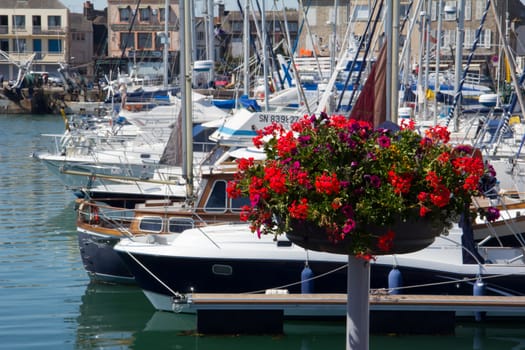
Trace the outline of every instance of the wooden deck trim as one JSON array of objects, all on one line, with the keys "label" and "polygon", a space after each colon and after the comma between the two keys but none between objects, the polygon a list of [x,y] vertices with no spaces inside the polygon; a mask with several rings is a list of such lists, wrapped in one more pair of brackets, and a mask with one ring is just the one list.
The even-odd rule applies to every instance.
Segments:
[{"label": "wooden deck trim", "polygon": [[[496,311],[516,313],[525,313],[525,296],[492,296],[428,295],[370,295],[370,310],[407,310],[452,311]],[[345,308],[347,300],[346,294],[217,294],[195,293],[187,295],[188,308],[197,310],[206,309],[235,309],[258,310],[273,308],[281,309],[294,308],[302,308],[309,309],[313,307],[320,308]]]}]

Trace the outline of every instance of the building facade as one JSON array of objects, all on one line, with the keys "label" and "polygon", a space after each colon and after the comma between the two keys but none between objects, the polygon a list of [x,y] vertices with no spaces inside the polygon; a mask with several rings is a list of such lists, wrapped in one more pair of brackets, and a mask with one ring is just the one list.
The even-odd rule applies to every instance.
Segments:
[{"label": "building facade", "polygon": [[[108,18],[108,58],[121,67],[123,61],[128,65],[128,73],[134,70],[139,77],[154,81],[157,80],[162,81],[164,75],[163,64],[164,45],[168,45],[169,68],[171,77],[173,71],[178,71],[178,56],[180,41],[179,33],[180,25],[179,5],[178,1],[171,1],[167,12],[163,2],[156,0],[145,0],[138,2],[134,0],[108,0],[107,14]],[[166,15],[168,19],[168,37],[165,34]]]},{"label": "building facade", "polygon": [[[83,18],[75,18],[73,26],[71,15],[67,7],[57,0],[3,0],[0,4],[0,49],[4,53],[0,59],[0,73],[7,79],[15,79],[18,73],[18,64],[27,62],[34,56],[30,70],[37,71],[55,72],[59,67],[59,63],[72,63],[70,58],[75,57],[74,64],[84,64],[92,61],[92,30]],[[82,42],[77,46],[76,41]]]}]

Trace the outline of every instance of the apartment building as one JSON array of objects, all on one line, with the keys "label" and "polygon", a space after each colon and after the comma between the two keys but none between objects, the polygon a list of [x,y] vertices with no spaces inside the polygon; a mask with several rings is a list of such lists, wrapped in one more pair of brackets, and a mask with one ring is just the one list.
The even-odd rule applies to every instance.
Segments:
[{"label": "apartment building", "polygon": [[0,49],[2,53],[0,60],[0,72],[6,80],[15,78],[18,73],[18,65],[28,62],[33,57],[31,70],[38,71],[56,72],[60,63],[86,64],[92,61],[93,43],[92,29],[87,21],[81,16],[72,16],[67,7],[57,0],[1,0],[0,5]]},{"label": "apartment building", "polygon": [[[168,53],[170,77],[174,71],[178,71],[178,57],[180,41],[179,33],[180,25],[179,5],[178,1],[171,1],[167,11],[163,1],[153,0],[143,0],[139,2],[135,0],[108,0],[107,16],[108,24],[108,44],[107,48],[108,54],[106,61],[118,66],[127,65],[127,72],[136,71],[139,77],[151,80],[162,80],[164,73],[163,67],[164,45],[168,45]],[[168,35],[166,39],[165,31],[166,17],[168,18]]]}]

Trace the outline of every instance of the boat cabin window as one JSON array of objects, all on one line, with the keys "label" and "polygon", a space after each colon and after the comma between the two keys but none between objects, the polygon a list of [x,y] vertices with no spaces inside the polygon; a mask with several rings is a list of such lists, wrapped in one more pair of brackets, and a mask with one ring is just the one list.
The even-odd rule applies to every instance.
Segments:
[{"label": "boat cabin window", "polygon": [[186,218],[170,218],[169,221],[168,227],[168,231],[171,233],[179,233],[185,231],[183,230],[194,228],[194,222],[192,219]]},{"label": "boat cabin window", "polygon": [[234,212],[240,212],[242,207],[246,205],[250,205],[250,201],[248,197],[238,197],[240,198],[235,198],[231,199],[231,210]]},{"label": "boat cabin window", "polygon": [[209,197],[205,205],[205,211],[210,212],[225,212],[227,203],[226,185],[226,181],[215,181]]},{"label": "boat cabin window", "polygon": [[163,221],[161,217],[143,217],[140,221],[139,225],[139,229],[143,231],[157,232],[161,232],[162,230],[162,223]]}]

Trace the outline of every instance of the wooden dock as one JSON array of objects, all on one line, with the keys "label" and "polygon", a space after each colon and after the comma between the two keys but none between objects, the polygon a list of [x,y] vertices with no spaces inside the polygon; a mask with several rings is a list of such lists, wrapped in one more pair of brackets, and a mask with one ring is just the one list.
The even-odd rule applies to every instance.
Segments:
[{"label": "wooden dock", "polygon": [[[347,294],[215,294],[193,293],[177,302],[189,311],[197,313],[197,330],[202,333],[251,333],[264,331],[264,333],[282,333],[284,318],[309,318],[344,317],[346,313]],[[525,297],[503,296],[437,295],[405,295],[371,294],[369,299],[370,303],[370,331],[377,333],[431,333],[440,334],[453,332],[457,317],[468,317],[480,320],[486,317],[525,317]]]}]

